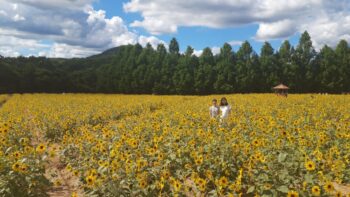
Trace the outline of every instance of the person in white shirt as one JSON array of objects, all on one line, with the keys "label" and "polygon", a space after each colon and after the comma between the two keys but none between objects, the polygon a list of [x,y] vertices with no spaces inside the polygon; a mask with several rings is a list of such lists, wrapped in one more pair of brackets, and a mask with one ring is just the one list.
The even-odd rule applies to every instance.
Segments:
[{"label": "person in white shirt", "polygon": [[220,121],[222,122],[226,120],[227,118],[228,120],[228,118],[231,113],[231,107],[228,103],[226,98],[224,96],[222,99],[221,97],[220,106]]},{"label": "person in white shirt", "polygon": [[216,118],[219,114],[219,108],[217,104],[217,100],[215,99],[213,99],[212,102],[212,106],[209,107],[209,114],[211,118]]}]

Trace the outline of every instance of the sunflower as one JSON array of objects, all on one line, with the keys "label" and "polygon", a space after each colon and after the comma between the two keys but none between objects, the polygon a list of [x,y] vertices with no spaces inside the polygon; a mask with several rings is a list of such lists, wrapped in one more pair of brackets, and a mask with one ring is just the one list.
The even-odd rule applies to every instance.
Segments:
[{"label": "sunflower", "polygon": [[269,183],[265,183],[264,186],[265,191],[266,190],[270,190],[272,187],[273,186]]},{"label": "sunflower", "polygon": [[72,192],[71,197],[78,197],[78,196],[77,192]]},{"label": "sunflower", "polygon": [[54,185],[57,186],[61,186],[62,184],[61,180],[57,179],[56,181],[55,179]]},{"label": "sunflower", "polygon": [[138,182],[140,187],[142,188],[146,188],[147,186],[147,180],[143,179],[142,179]]},{"label": "sunflower", "polygon": [[283,137],[286,137],[288,133],[287,133],[284,129],[281,133]]},{"label": "sunflower", "polygon": [[72,167],[71,164],[67,164],[66,169],[66,170],[71,171],[72,171]]},{"label": "sunflower", "polygon": [[205,179],[199,178],[197,181],[198,186],[200,191],[204,192],[206,188],[206,184],[207,184]]},{"label": "sunflower", "polygon": [[21,163],[19,162],[15,162],[12,166],[12,170],[18,172],[21,170]]},{"label": "sunflower", "polygon": [[156,185],[159,190],[162,190],[163,189],[165,185],[164,180],[162,177],[160,181],[157,181]]},{"label": "sunflower", "polygon": [[343,196],[341,192],[339,191],[337,192],[336,192],[335,196],[338,197],[342,197]]},{"label": "sunflower", "polygon": [[212,180],[213,179],[213,175],[212,171],[208,170],[206,170],[205,173],[206,178],[209,178],[207,179]]},{"label": "sunflower", "polygon": [[28,169],[28,166],[26,164],[22,163],[20,167],[20,171],[23,173],[26,173]]},{"label": "sunflower", "polygon": [[292,190],[288,192],[287,197],[297,197],[300,195],[295,191]]},{"label": "sunflower", "polygon": [[260,141],[258,139],[254,139],[256,140],[252,140],[254,141],[252,142],[254,146],[259,146],[260,145]]},{"label": "sunflower", "polygon": [[86,182],[88,185],[89,186],[93,186],[96,180],[96,177],[91,175],[90,175],[85,178]]},{"label": "sunflower", "polygon": [[199,157],[198,155],[195,159],[195,162],[197,166],[202,164],[203,162],[203,157],[201,154]]},{"label": "sunflower", "polygon": [[162,172],[162,176],[164,179],[168,179],[170,176],[170,172],[167,170],[163,170]]},{"label": "sunflower", "polygon": [[327,193],[331,193],[334,189],[334,187],[332,183],[331,182],[327,182],[323,187]]},{"label": "sunflower", "polygon": [[311,171],[315,170],[315,163],[312,161],[307,161],[305,164],[305,168],[309,171]]},{"label": "sunflower", "polygon": [[24,148],[24,152],[27,153],[29,153],[33,151],[33,148],[30,146],[25,146]]},{"label": "sunflower", "polygon": [[311,190],[312,191],[312,195],[315,196],[320,196],[321,192],[320,187],[318,186],[313,186]]},{"label": "sunflower", "polygon": [[172,180],[172,185],[175,191],[179,191],[181,187],[181,184],[179,180],[174,180],[173,182]]},{"label": "sunflower", "polygon": [[23,155],[18,151],[17,151],[13,153],[13,156],[17,159],[18,159]]},{"label": "sunflower", "polygon": [[40,154],[44,153],[46,151],[46,147],[45,144],[42,143],[40,144],[36,147],[36,151]]},{"label": "sunflower", "polygon": [[78,170],[74,170],[73,172],[74,176],[79,176],[79,171]]},{"label": "sunflower", "polygon": [[222,188],[226,188],[228,184],[228,179],[224,176],[222,177],[218,180],[219,187],[220,185]]}]

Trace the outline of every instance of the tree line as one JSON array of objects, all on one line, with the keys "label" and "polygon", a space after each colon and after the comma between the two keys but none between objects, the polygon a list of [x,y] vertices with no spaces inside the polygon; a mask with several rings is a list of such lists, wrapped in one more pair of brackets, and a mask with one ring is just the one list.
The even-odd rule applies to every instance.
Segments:
[{"label": "tree line", "polygon": [[180,53],[179,44],[175,38],[171,40],[168,51],[163,44],[159,44],[155,50],[149,43],[144,47],[138,44],[117,47],[91,57],[67,59],[38,57],[22,57],[12,58],[0,56],[0,93],[32,93],[37,92],[58,93],[62,92],[111,93],[142,94],[196,94],[200,95],[222,93],[250,93],[271,92],[271,87],[283,82],[291,88],[291,92],[300,93],[325,92],[332,93],[350,92],[350,49],[348,43],[342,39],[334,49],[326,45],[318,52],[314,49],[309,33],[305,32],[301,35],[298,45],[294,47],[288,41],[284,41],[278,50],[274,50],[269,42],[265,42],[259,54],[255,53],[249,42],[245,41],[235,53],[227,42],[221,48],[219,54],[214,55],[210,48],[206,47],[198,58],[194,53],[194,49],[189,45],[184,53]]}]

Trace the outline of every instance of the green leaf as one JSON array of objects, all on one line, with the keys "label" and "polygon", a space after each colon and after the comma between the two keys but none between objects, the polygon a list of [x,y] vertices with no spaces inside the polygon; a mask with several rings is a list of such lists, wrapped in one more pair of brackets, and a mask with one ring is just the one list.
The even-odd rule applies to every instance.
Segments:
[{"label": "green leaf", "polygon": [[288,175],[288,170],[284,169],[282,170],[278,173],[278,175],[279,179],[284,180],[286,180],[286,178]]},{"label": "green leaf", "polygon": [[280,153],[278,157],[278,162],[280,162],[280,163],[285,161],[287,154],[288,153]]},{"label": "green leaf", "polygon": [[251,193],[254,192],[255,188],[256,187],[252,186],[248,188],[247,193]]},{"label": "green leaf", "polygon": [[308,183],[312,183],[313,185],[313,175],[310,174],[306,174],[305,177],[304,177],[306,182]]},{"label": "green leaf", "polygon": [[277,190],[284,193],[288,193],[289,190],[288,187],[283,185],[284,186],[280,186]]},{"label": "green leaf", "polygon": [[9,153],[12,149],[12,147],[10,147],[6,149],[5,154],[9,154]]},{"label": "green leaf", "polygon": [[171,153],[169,156],[169,157],[171,160],[175,160],[176,156],[174,153]]}]

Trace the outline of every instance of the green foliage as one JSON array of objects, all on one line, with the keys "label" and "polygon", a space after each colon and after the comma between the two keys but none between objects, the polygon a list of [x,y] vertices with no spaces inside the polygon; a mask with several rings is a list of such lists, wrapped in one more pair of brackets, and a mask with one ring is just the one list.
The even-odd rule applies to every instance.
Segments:
[{"label": "green foliage", "polygon": [[108,50],[100,54],[85,58],[63,59],[39,57],[20,57],[14,58],[0,57],[0,93],[19,93],[46,92],[50,93],[65,92],[88,92],[142,94],[195,94],[265,92],[270,92],[272,86],[283,83],[289,86],[292,92],[323,92],[338,93],[350,91],[350,49],[348,44],[345,40],[341,40],[335,49],[325,46],[317,53],[314,48],[309,34],[305,31],[301,36],[298,44],[295,48],[286,40],[276,53],[269,42],[265,42],[258,56],[249,42],[245,41],[235,54],[229,44],[225,43],[222,47],[219,54],[214,55],[210,48],[205,48],[199,57],[194,55],[194,50],[190,45],[184,53],[180,53],[180,46],[176,39],[172,39],[169,45],[169,52],[162,43],[155,50],[149,43],[145,48],[138,44],[122,46]]}]

